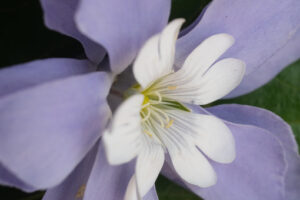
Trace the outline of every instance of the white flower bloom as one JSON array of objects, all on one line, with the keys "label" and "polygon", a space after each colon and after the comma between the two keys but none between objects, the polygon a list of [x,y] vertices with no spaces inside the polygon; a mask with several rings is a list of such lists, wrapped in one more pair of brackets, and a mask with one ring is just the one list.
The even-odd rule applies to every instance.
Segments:
[{"label": "white flower bloom", "polygon": [[245,70],[245,63],[232,57],[215,62],[234,42],[233,37],[227,34],[218,34],[210,37],[204,41],[188,56],[181,69],[175,72],[173,68],[176,40],[181,26],[185,20],[177,19],[170,23],[161,33],[150,38],[141,50],[133,66],[134,75],[139,85],[134,88],[136,93],[127,99],[117,110],[112,121],[111,126],[104,134],[103,139],[109,163],[113,165],[125,163],[137,157],[135,173],[131,179],[124,200],[140,199],[148,192],[153,185],[163,165],[165,153],[169,153],[174,167],[179,176],[187,182],[202,187],[208,187],[214,185],[217,179],[214,170],[204,155],[219,163],[231,163],[235,157],[235,148],[234,139],[230,131],[223,122],[214,116],[192,113],[183,103],[202,105],[212,102],[226,95],[240,83]]}]

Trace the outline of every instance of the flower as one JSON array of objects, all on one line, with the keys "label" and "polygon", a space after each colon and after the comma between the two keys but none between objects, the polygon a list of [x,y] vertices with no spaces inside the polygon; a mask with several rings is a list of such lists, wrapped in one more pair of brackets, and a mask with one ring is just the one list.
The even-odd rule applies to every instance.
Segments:
[{"label": "flower", "polygon": [[[118,200],[123,198],[128,183],[133,173],[134,166],[132,162],[119,166],[111,166],[107,163],[102,145],[98,143],[110,115],[106,98],[108,94],[118,100],[115,89],[121,90],[120,82],[127,84],[131,81],[131,74],[127,68],[132,62],[143,43],[151,36],[161,31],[168,21],[170,2],[157,0],[150,1],[130,0],[125,3],[121,0],[86,0],[82,1],[54,0],[42,0],[46,25],[50,28],[78,39],[84,47],[89,60],[83,60],[56,58],[34,61],[5,69],[0,71],[0,183],[30,191],[48,189],[43,199],[50,200],[84,198],[85,200],[104,199]],[[235,138],[236,158],[231,164],[226,165],[210,162],[218,176],[218,182],[213,186],[203,189],[189,184],[178,178],[167,157],[162,173],[169,178],[188,188],[197,194],[207,199],[228,199],[232,200],[249,199],[298,199],[299,161],[296,144],[289,126],[279,117],[268,111],[254,107],[238,105],[222,105],[206,109],[190,106],[194,113],[209,113],[222,119]],[[281,69],[289,63],[298,58],[299,23],[298,0],[287,0],[279,6],[276,1],[268,0],[263,2],[256,0],[246,2],[241,0],[216,0],[211,3],[194,24],[182,32],[177,44],[175,59],[175,66],[181,66],[181,62],[204,38],[222,32],[232,34],[239,42],[224,55],[244,60],[248,65],[242,84],[229,95],[237,95],[248,92],[260,86],[271,78]],[[107,72],[97,72],[96,68],[105,69],[106,62],[114,75],[118,74],[118,81],[111,87],[113,76]],[[144,198],[157,199],[154,186]],[[109,99],[108,103],[117,103]]]},{"label": "flower", "polygon": [[[234,139],[230,131],[222,121],[212,115],[198,114],[194,113],[182,103],[201,105],[210,103],[226,95],[238,85],[242,79],[245,69],[245,64],[238,59],[228,58],[215,62],[233,43],[234,39],[229,34],[220,34],[214,35],[203,41],[187,58],[180,70],[174,72],[173,67],[176,40],[181,26],[184,20],[178,19],[170,23],[161,33],[150,38],[142,48],[133,66],[133,72],[139,84],[133,88],[137,94],[130,97],[119,107],[113,119],[111,126],[104,134],[103,139],[108,159],[110,164],[121,164],[129,161],[137,157],[135,174],[129,184],[125,199],[140,199],[151,189],[164,163],[165,152],[169,153],[174,167],[179,176],[187,182],[202,187],[208,187],[215,184],[217,178],[213,169],[203,154],[197,150],[196,146],[211,159],[220,163],[231,163],[235,157],[235,150]],[[132,191],[136,187],[138,191]]]}]

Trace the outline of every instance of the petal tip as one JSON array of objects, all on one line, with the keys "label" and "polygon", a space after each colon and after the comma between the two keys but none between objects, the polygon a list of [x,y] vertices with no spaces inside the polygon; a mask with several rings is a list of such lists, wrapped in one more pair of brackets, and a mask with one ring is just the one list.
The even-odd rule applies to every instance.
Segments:
[{"label": "petal tip", "polygon": [[113,156],[111,156],[111,152],[109,143],[110,143],[109,141],[111,137],[110,133],[107,131],[106,130],[103,134],[102,139],[102,143],[104,146],[105,151],[106,159],[110,165],[117,165],[118,163],[119,162],[115,162],[117,161],[113,159]]},{"label": "petal tip", "polygon": [[171,21],[169,25],[173,24],[177,24],[177,26],[181,27],[183,23],[185,23],[186,20],[183,18],[176,18],[178,19],[173,19],[175,20]]},{"label": "petal tip", "polygon": [[227,156],[222,158],[217,161],[218,162],[224,164],[229,164],[231,163],[235,160],[236,156],[236,152],[234,147],[233,150],[230,151]]},{"label": "petal tip", "polygon": [[210,179],[203,180],[199,180],[199,182],[194,185],[196,185],[202,188],[207,188],[213,186],[217,183],[217,176],[215,172],[213,171],[214,172]]},{"label": "petal tip", "polygon": [[230,45],[231,43],[230,47],[231,46],[235,43],[235,38],[231,35],[227,33],[219,33],[221,34],[217,34],[216,36],[221,37],[224,39],[222,40],[227,40]]}]

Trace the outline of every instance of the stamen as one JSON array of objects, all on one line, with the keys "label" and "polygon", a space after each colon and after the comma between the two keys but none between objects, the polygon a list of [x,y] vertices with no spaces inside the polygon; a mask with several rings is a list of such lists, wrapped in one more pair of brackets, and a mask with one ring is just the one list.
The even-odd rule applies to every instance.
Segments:
[{"label": "stamen", "polygon": [[160,113],[165,117],[166,121],[170,121],[169,117],[168,117],[167,113],[162,110],[157,108],[153,106],[151,106],[153,109]]},{"label": "stamen", "polygon": [[162,98],[159,92],[155,92],[155,93],[158,97],[158,102],[161,103],[162,102]]},{"label": "stamen", "polygon": [[142,109],[143,109],[150,105],[150,103],[145,103],[147,104],[142,105]]},{"label": "stamen", "polygon": [[148,95],[154,94],[155,95],[158,97],[158,100],[148,98],[150,102],[150,104],[158,104],[162,103],[162,98],[160,93],[156,91],[154,92],[148,93]]},{"label": "stamen", "polygon": [[154,116],[155,118],[156,116],[156,119],[160,122],[160,126],[163,128],[164,127],[164,123],[162,118],[157,112],[153,110],[153,112],[152,112]]},{"label": "stamen", "polygon": [[147,113],[146,117],[143,110],[142,113],[145,117],[142,119],[142,122],[144,122],[149,119],[150,115],[151,115],[151,111],[148,107],[147,109]]},{"label": "stamen", "polygon": [[152,135],[148,130],[144,130],[144,131],[148,136],[152,137]]},{"label": "stamen", "polygon": [[165,127],[166,128],[170,128],[172,125],[174,121],[173,118],[172,121],[171,119]]}]

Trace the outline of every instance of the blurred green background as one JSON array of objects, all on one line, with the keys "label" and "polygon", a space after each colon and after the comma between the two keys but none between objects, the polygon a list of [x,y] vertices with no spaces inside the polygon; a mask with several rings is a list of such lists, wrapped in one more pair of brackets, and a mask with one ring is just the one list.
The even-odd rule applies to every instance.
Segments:
[{"label": "blurred green background", "polygon": [[[42,11],[38,0],[11,0],[9,1],[1,2],[0,13],[0,24],[1,28],[0,33],[0,68],[36,59],[54,57],[62,57],[83,58],[84,54],[81,44],[73,39],[53,31],[48,30],[43,24]],[[265,108],[274,112],[279,115],[291,125],[295,133],[298,144],[300,144],[300,60],[286,68],[270,82],[264,86],[249,94],[234,99],[218,101],[214,104],[233,103],[252,105]],[[179,17],[184,17],[187,21],[186,25],[192,22],[200,14],[202,10],[211,0],[173,0],[170,20]],[[200,198],[160,176],[156,183],[158,193],[160,200],[199,200]],[[24,193],[16,189],[4,187],[0,187],[0,199],[9,200],[40,200],[43,195],[43,191],[30,194]]]}]

